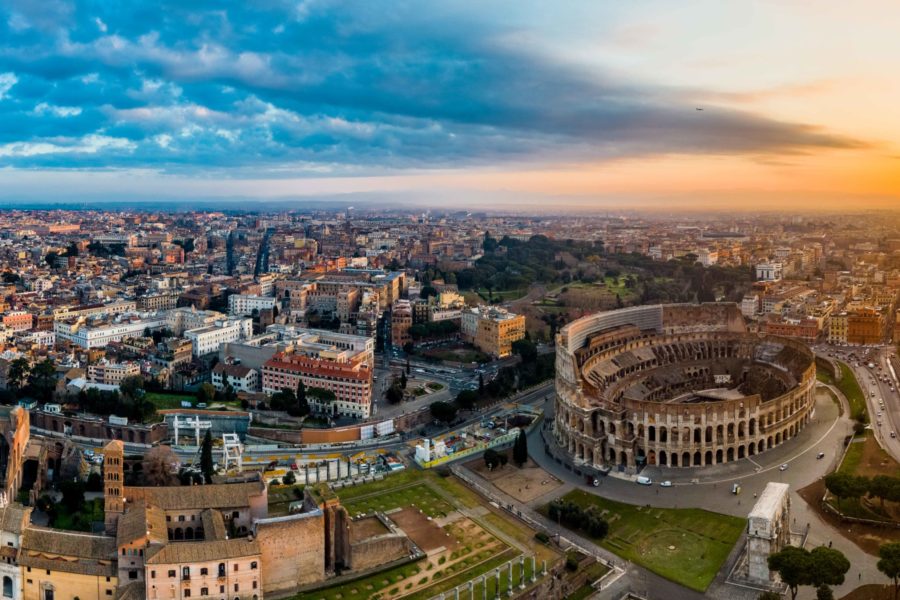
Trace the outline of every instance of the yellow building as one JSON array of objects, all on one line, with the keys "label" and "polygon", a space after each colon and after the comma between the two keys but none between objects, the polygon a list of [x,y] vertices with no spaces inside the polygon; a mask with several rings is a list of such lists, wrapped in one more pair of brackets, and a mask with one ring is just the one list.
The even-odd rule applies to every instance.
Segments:
[{"label": "yellow building", "polygon": [[116,541],[111,537],[33,527],[29,527],[24,530],[19,556],[23,585],[23,600],[110,600],[115,597],[117,588]]},{"label": "yellow building", "polygon": [[483,352],[498,358],[509,356],[512,352],[512,343],[525,338],[525,315],[517,315],[501,308],[481,306],[464,310],[461,316],[461,331],[464,339],[471,342]]},{"label": "yellow building", "polygon": [[828,342],[834,344],[846,344],[848,331],[848,315],[845,311],[839,314],[832,314],[828,320]]}]

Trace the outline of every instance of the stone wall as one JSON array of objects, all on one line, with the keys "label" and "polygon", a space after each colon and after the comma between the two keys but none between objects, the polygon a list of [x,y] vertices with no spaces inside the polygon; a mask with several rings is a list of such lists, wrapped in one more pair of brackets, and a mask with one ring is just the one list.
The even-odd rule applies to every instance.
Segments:
[{"label": "stone wall", "polygon": [[263,590],[264,596],[285,596],[293,594],[302,586],[325,580],[325,528],[323,512],[317,508],[310,511],[284,517],[262,519],[256,522],[254,528],[255,537],[259,544],[261,555]]}]

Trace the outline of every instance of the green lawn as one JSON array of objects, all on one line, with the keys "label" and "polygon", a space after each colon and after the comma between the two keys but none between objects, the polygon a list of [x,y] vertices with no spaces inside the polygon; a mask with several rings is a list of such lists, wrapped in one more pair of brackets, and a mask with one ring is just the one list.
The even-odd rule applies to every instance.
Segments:
[{"label": "green lawn", "polygon": [[376,511],[384,511],[411,506],[421,509],[425,514],[431,517],[442,517],[452,512],[453,508],[450,504],[437,495],[433,490],[423,483],[410,487],[393,490],[362,497],[356,500],[342,501],[351,515]]},{"label": "green lawn", "polygon": [[194,404],[196,400],[196,396],[183,394],[172,394],[156,392],[146,392],[145,398],[154,404],[157,409],[166,409],[181,408],[181,401],[188,401]]},{"label": "green lawn", "polygon": [[[609,536],[597,541],[601,546],[666,578],[697,591],[705,591],[716,575],[744,529],[745,521],[739,518],[697,509],[675,509],[649,508],[612,501],[580,490],[575,490],[562,497],[584,507],[595,506],[609,523]],[[546,513],[546,505],[542,510]]]},{"label": "green lawn", "polygon": [[853,419],[863,422],[869,422],[867,406],[864,393],[861,389],[852,369],[845,363],[838,361],[841,371],[842,377],[840,382],[836,382],[827,371],[817,369],[817,378],[822,382],[834,386],[841,391],[847,399],[850,406],[850,414]]},{"label": "green lawn", "polygon": [[104,505],[102,499],[97,498],[86,502],[81,510],[76,513],[71,513],[67,511],[64,504],[58,502],[54,506],[55,514],[51,526],[58,529],[80,531],[91,531],[91,522],[98,522],[102,523],[104,520]]}]

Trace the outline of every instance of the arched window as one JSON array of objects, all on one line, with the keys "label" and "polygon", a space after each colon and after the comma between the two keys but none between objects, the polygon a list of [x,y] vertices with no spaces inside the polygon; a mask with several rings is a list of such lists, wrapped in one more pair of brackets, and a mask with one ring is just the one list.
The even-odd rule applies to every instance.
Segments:
[{"label": "arched window", "polygon": [[13,583],[12,578],[8,576],[3,576],[3,596],[9,598],[13,597]]}]

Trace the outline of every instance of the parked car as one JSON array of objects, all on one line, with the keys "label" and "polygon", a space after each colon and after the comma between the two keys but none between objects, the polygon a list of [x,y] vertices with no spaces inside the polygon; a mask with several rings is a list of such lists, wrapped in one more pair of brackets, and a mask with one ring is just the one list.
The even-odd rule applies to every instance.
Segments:
[{"label": "parked car", "polygon": [[639,476],[636,481],[637,484],[650,486],[651,484],[652,486],[652,480],[648,477],[643,476]]},{"label": "parked car", "polygon": [[666,481],[662,481],[659,485],[662,487],[672,487],[673,485],[671,481],[667,480]]}]

